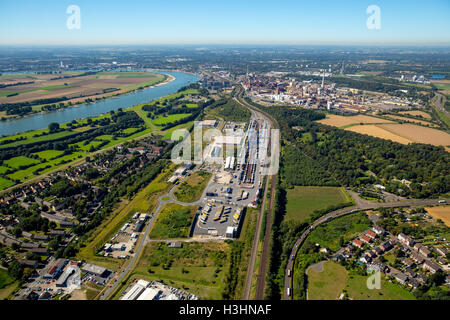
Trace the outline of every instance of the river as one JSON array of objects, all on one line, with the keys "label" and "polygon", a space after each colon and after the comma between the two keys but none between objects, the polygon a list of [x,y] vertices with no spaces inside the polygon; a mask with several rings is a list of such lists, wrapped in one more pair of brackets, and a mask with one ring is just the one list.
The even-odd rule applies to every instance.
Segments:
[{"label": "river", "polygon": [[0,136],[5,135],[11,135],[28,131],[45,128],[51,123],[56,122],[61,124],[69,122],[73,120],[78,119],[97,116],[104,113],[121,108],[126,108],[160,98],[178,91],[182,87],[196,82],[200,79],[194,75],[185,73],[168,71],[152,71],[150,72],[165,74],[175,77],[175,80],[159,86],[148,88],[119,96],[113,97],[87,104],[81,104],[76,106],[49,112],[36,114],[6,121],[0,121]]}]

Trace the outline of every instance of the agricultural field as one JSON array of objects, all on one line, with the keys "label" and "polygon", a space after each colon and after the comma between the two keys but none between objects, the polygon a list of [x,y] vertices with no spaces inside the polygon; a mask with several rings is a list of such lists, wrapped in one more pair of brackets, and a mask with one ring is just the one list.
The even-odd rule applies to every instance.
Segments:
[{"label": "agricultural field", "polygon": [[403,144],[408,144],[412,142],[412,141],[406,138],[399,136],[376,125],[356,125],[358,126],[353,126],[345,130],[348,130],[354,132],[384,139],[389,140]]},{"label": "agricultural field", "polygon": [[[151,242],[146,246],[142,255],[136,267],[132,272],[127,282],[127,285],[135,279],[141,279],[162,281],[167,284],[182,289],[199,296],[202,299],[221,299],[225,284],[225,277],[228,266],[227,258],[230,246],[226,243],[200,243],[196,242],[188,243],[182,243],[182,248],[168,248],[167,244],[162,242]],[[126,289],[125,285],[122,289]]]},{"label": "agricultural field", "polygon": [[0,104],[27,102],[36,100],[60,98],[66,97],[57,102],[67,103],[70,102],[75,103],[80,102],[80,99],[95,98],[104,98],[113,95],[121,94],[146,86],[154,85],[165,80],[166,76],[159,74],[143,72],[103,72],[98,74],[69,73],[37,75],[33,74],[26,78],[21,77],[21,75],[3,75],[0,81],[5,84],[10,83],[27,82],[13,87],[0,88]]},{"label": "agricultural field", "polygon": [[337,300],[345,287],[348,275],[347,269],[339,264],[331,261],[327,261],[325,262],[321,262],[317,265],[312,266],[308,268],[307,273],[308,285],[307,292],[308,300]]},{"label": "agricultural field", "polygon": [[64,152],[59,150],[47,150],[43,151],[34,153],[33,154],[38,156],[40,158],[46,160],[50,160],[61,156]]},{"label": "agricultural field", "polygon": [[450,146],[450,135],[446,132],[430,128],[427,128],[411,124],[407,124],[395,125],[385,124],[387,125],[380,125],[381,128],[391,132],[397,135],[405,138],[415,142],[435,145],[438,146]]},{"label": "agricultural field", "polygon": [[407,121],[423,125],[427,126],[438,127],[439,127],[438,125],[427,121],[421,120],[405,117],[393,115],[389,114],[390,115],[383,116],[387,119],[390,119],[402,121]]},{"label": "agricultural field", "polygon": [[425,208],[428,214],[437,219],[441,219],[445,224],[446,226],[450,227],[450,206],[435,206],[437,207],[433,207]]},{"label": "agricultural field", "polygon": [[0,190],[2,190],[10,187],[14,185],[15,183],[12,181],[8,179],[6,179],[2,177],[0,177]]},{"label": "agricultural field", "polygon": [[347,130],[380,138],[385,139],[404,144],[414,143],[414,142],[418,143],[431,144],[437,146],[445,146],[447,151],[450,150],[447,146],[450,146],[450,135],[443,131],[432,128],[429,128],[412,124],[378,124],[372,125],[356,125],[346,128]]},{"label": "agricultural field", "polygon": [[450,81],[448,80],[433,80],[431,81],[433,85],[433,86],[437,88],[440,92],[446,94],[450,94]]},{"label": "agricultural field", "polygon": [[418,110],[414,110],[412,111],[401,111],[398,113],[403,114],[414,116],[420,116],[426,119],[432,120],[432,116],[426,112]]},{"label": "agricultural field", "polygon": [[322,120],[318,121],[320,123],[341,128],[353,125],[358,125],[362,123],[365,124],[392,123],[396,123],[393,121],[365,115],[345,116],[336,115],[332,114],[328,114],[326,118]]},{"label": "agricultural field", "polygon": [[287,189],[287,197],[286,214],[285,219],[292,219],[298,221],[305,221],[311,213],[316,210],[324,209],[333,205],[337,205],[351,200],[343,188],[333,187],[318,187],[296,186],[292,189]]},{"label": "agricultural field", "polygon": [[167,204],[162,208],[156,221],[150,233],[149,237],[152,239],[162,239],[181,238],[185,238],[189,237],[190,228],[194,217],[197,210],[198,206],[183,206],[176,204]]},{"label": "agricultural field", "polygon": [[174,193],[175,196],[178,201],[189,203],[199,200],[207,184],[211,177],[211,173],[204,171],[197,171],[193,173],[180,184]]},{"label": "agricultural field", "polygon": [[10,167],[16,169],[20,169],[18,168],[29,166],[34,164],[39,163],[39,161],[35,159],[28,158],[24,156],[18,156],[4,161],[4,164],[8,165]]}]

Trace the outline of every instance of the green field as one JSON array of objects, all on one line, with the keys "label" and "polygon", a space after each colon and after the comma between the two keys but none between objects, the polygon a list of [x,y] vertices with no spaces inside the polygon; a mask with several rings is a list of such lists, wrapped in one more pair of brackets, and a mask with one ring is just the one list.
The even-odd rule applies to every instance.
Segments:
[{"label": "green field", "polygon": [[446,91],[450,91],[450,83],[433,83],[433,87],[434,86],[439,90]]},{"label": "green field", "polygon": [[350,275],[347,280],[347,285],[346,283],[345,289],[347,292],[350,299],[359,300],[415,300],[414,295],[410,292],[404,289],[396,283],[392,283],[382,278],[381,283],[381,289],[378,290],[376,289],[371,290],[367,288],[367,276],[355,275]]},{"label": "green field", "polygon": [[42,159],[49,160],[60,156],[65,152],[58,150],[44,150],[46,151],[37,152],[32,154],[39,156],[38,157]]},{"label": "green field", "polygon": [[336,205],[350,201],[349,197],[343,188],[333,187],[314,187],[296,186],[292,189],[288,189],[287,192],[286,219],[293,219],[299,221],[305,221],[314,210],[324,209],[332,205]]},{"label": "green field", "polygon": [[15,279],[9,275],[7,271],[3,269],[0,269],[0,289],[2,289],[11,284],[16,281],[15,280]]},{"label": "green field", "polygon": [[39,163],[39,160],[28,158],[24,156],[18,156],[4,161],[4,163],[13,168],[17,169],[23,166],[28,166],[30,165]]},{"label": "green field", "polygon": [[337,250],[341,247],[339,244],[340,237],[343,237],[344,241],[349,241],[357,235],[370,227],[371,224],[369,219],[366,214],[362,212],[356,213],[332,220],[319,226],[314,230],[310,234],[306,240],[304,246],[311,245],[318,243],[323,247],[329,248],[333,251]]},{"label": "green field", "polygon": [[152,239],[188,238],[189,237],[190,227],[198,206],[183,206],[176,204],[166,204],[162,209],[149,236]]},{"label": "green field", "polygon": [[14,182],[10,180],[0,177],[0,190],[2,190],[10,187],[15,184],[14,183]]},{"label": "green field", "polygon": [[168,248],[166,243],[153,242],[147,245],[130,279],[143,279],[163,281],[167,284],[175,287],[180,288],[197,295],[202,299],[220,299],[225,285],[225,276],[228,264],[227,259],[229,249],[227,243],[183,243],[182,248]]},{"label": "green field", "polygon": [[210,179],[212,174],[208,172],[202,171],[193,172],[192,175],[186,178],[178,187],[174,193],[175,196],[178,201],[189,203],[199,200],[207,184]]},{"label": "green field", "polygon": [[9,168],[4,166],[0,166],[0,174],[4,174],[5,173],[9,170],[11,169]]},{"label": "green field", "polygon": [[27,138],[24,140],[20,140],[6,144],[0,145],[0,148],[7,147],[13,147],[31,143],[44,141],[48,141],[57,139],[75,134],[77,132],[67,131],[63,131],[52,134],[42,135],[43,136],[34,137],[34,135],[39,134],[43,132],[47,132],[47,129],[39,129],[41,130],[32,131],[26,134],[20,134],[12,136],[2,138],[0,141],[7,140],[13,140],[22,137]]},{"label": "green field", "polygon": [[337,263],[331,261],[323,262],[323,269],[320,273],[310,268],[307,270],[308,284],[308,300],[336,300],[342,292],[346,284],[348,272],[344,267]]},{"label": "green field", "polygon": [[152,120],[152,123],[159,126],[164,124],[174,122],[181,119],[185,118],[190,115],[189,113],[187,114],[172,114],[165,116],[160,117],[156,119]]},{"label": "green field", "polygon": [[349,274],[345,268],[339,264],[334,262],[329,261],[324,263],[324,267],[322,272],[318,272],[314,271],[310,268],[307,273],[308,275],[308,300],[336,300],[344,290],[348,294],[348,298],[354,300],[416,300],[413,294],[396,283],[391,283],[382,277],[381,284],[381,289],[368,289],[367,284],[368,276],[363,276],[355,274]]}]

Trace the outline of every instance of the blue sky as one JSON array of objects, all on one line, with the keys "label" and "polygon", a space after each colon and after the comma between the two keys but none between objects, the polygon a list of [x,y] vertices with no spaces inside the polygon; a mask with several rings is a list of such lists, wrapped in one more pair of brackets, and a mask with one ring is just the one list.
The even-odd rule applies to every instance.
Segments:
[{"label": "blue sky", "polygon": [[[441,44],[450,45],[450,0],[435,0],[431,1],[417,0],[369,0],[298,0],[294,1],[284,0],[223,0],[219,1],[211,0],[123,0],[119,1],[111,0],[52,0],[0,0],[0,45],[30,44],[36,45],[155,44],[347,44],[430,45]],[[370,5],[378,5],[381,10],[381,30],[369,30],[366,26],[368,15],[365,9]],[[65,26],[69,15],[65,11],[69,5],[79,5],[81,12],[81,30],[70,30]]]}]

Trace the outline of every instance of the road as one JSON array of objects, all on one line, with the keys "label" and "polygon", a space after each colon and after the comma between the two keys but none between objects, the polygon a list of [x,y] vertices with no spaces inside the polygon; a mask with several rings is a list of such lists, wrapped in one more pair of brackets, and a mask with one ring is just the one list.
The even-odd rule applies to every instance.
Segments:
[{"label": "road", "polygon": [[[105,287],[101,292],[99,299],[102,300],[108,299],[116,290],[118,285],[122,282],[127,274],[132,271],[136,263],[139,259],[145,246],[149,241],[149,233],[161,210],[167,203],[176,203],[184,205],[194,205],[200,202],[200,200],[192,203],[186,203],[180,202],[174,199],[173,194],[174,190],[178,187],[174,184],[167,194],[161,195],[158,199],[158,205],[151,216],[145,228],[144,234],[141,236],[141,240],[138,246],[135,251],[135,253],[127,265],[124,269],[118,271],[115,277]],[[180,178],[180,183],[185,177]],[[164,200],[162,199],[168,197],[168,200]]]},{"label": "road", "polygon": [[[270,199],[267,218],[266,221],[266,227],[263,242],[255,295],[255,300],[262,300],[264,297],[265,282],[269,259],[270,246],[270,233],[272,225],[272,210],[274,202],[276,188],[277,176],[276,174],[267,177],[264,194],[261,206],[261,210],[257,222],[257,226],[255,236],[252,247],[251,253],[244,289],[243,300],[249,300],[250,298],[251,286],[254,273],[254,269],[258,251],[258,245],[260,237],[267,193],[270,192]],[[275,119],[268,114],[247,103],[243,98],[244,91],[242,87],[238,87],[236,96],[234,100],[251,111],[256,117],[265,119],[267,122],[271,124],[271,128],[279,129],[278,124]],[[269,192],[269,177],[271,182],[271,187]],[[268,138],[274,138],[270,134]],[[279,141],[277,141],[278,145],[278,151],[279,149]]]},{"label": "road", "polygon": [[[337,210],[329,213],[315,221],[308,229],[303,232],[296,242],[289,256],[289,260],[285,269],[284,290],[283,300],[290,300],[293,296],[288,296],[287,291],[288,288],[292,288],[293,271],[293,265],[299,249],[311,231],[321,224],[328,221],[348,214],[354,212],[362,210],[368,210],[382,208],[407,207],[437,205],[438,199],[420,200],[408,199],[410,200],[406,200],[384,203],[369,203],[365,201],[358,203],[358,205]],[[290,270],[291,276],[288,276],[288,270]],[[450,201],[450,197],[449,199],[445,199],[447,203]]]}]

